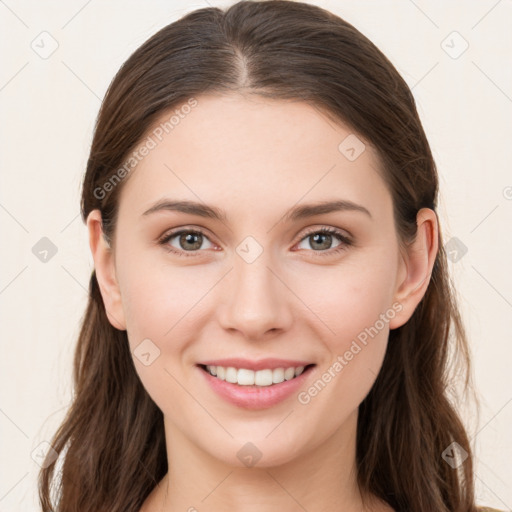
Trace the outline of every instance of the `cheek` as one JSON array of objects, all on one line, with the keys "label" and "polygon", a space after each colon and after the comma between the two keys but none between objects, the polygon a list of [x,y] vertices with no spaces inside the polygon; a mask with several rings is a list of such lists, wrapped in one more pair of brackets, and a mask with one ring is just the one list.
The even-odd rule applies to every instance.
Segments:
[{"label": "cheek", "polygon": [[[219,278],[213,271],[199,266],[182,267],[168,264],[164,261],[156,261],[143,254],[138,255],[132,253],[129,258],[119,262],[119,278],[128,339],[136,370],[145,388],[158,405],[179,409],[187,398],[177,382],[184,383],[182,366],[194,363],[189,355],[193,347],[195,338],[192,334],[198,331],[207,305],[212,303],[208,301],[208,292],[212,290]],[[173,401],[169,402],[168,396],[174,396]]]},{"label": "cheek", "polygon": [[[185,383],[180,366],[191,342],[190,334],[193,330],[192,319],[197,318],[201,297],[209,287],[191,285],[190,275],[176,269],[164,268],[133,258],[125,267],[120,280],[129,344],[136,371],[146,391],[165,414],[178,418],[191,399],[182,387]],[[134,269],[144,269],[143,273]]]},{"label": "cheek", "polygon": [[[187,267],[166,263],[165,258],[151,256],[155,251],[131,254],[125,261],[119,261],[119,280],[128,334],[132,336],[134,343],[138,339],[149,338],[160,344],[167,343],[166,350],[179,348],[179,338],[175,335],[178,330],[201,311],[201,300],[210,289],[214,286],[217,276],[198,266]],[[167,342],[174,337],[172,345]]]},{"label": "cheek", "polygon": [[308,280],[294,278],[296,285],[294,289],[299,297],[303,297],[308,306],[322,322],[330,348],[337,351],[345,349],[347,343],[376,324],[379,331],[388,327],[389,319],[382,326],[381,315],[391,310],[397,269],[393,252],[375,251],[375,253],[352,258],[330,267],[310,266],[307,273]]},{"label": "cheek", "polygon": [[311,390],[311,396],[316,396],[325,384],[331,389],[316,402],[327,405],[331,400],[346,404],[348,409],[357,407],[369,391],[380,370],[385,355],[389,333],[389,324],[398,311],[393,305],[393,300],[396,266],[393,251],[380,251],[377,256],[362,258],[354,263],[341,264],[337,267],[312,269],[308,274],[308,281],[300,287],[298,292],[304,297],[308,297],[308,305],[320,320],[321,335],[316,336],[321,340],[328,355],[322,362],[319,374],[321,381],[316,389]]}]

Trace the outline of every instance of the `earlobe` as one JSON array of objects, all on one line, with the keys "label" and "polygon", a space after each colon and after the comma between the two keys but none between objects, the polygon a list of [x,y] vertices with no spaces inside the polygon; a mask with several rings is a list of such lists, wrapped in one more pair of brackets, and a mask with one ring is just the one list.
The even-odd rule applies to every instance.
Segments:
[{"label": "earlobe", "polygon": [[405,248],[402,258],[402,271],[399,275],[395,293],[394,300],[402,306],[401,310],[390,323],[390,329],[398,328],[408,321],[427,290],[438,250],[438,225],[436,212],[428,208],[422,208],[417,215],[417,232],[414,241]]},{"label": "earlobe", "polygon": [[120,330],[125,330],[126,326],[123,308],[122,307],[121,296],[115,272],[114,257],[113,251],[105,239],[102,229],[102,223],[101,212],[97,209],[90,212],[87,218],[87,224],[89,236],[89,243],[94,262],[95,273],[104,303],[107,316],[112,326]]}]

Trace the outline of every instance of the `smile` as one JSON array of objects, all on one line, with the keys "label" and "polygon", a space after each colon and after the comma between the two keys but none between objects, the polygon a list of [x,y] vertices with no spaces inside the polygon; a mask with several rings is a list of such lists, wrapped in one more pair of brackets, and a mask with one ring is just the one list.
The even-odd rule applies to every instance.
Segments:
[{"label": "smile", "polygon": [[303,361],[267,359],[255,362],[248,359],[231,359],[212,361],[204,361],[196,366],[209,388],[222,399],[237,407],[255,410],[267,409],[287,400],[298,393],[300,389],[312,378],[316,365]]},{"label": "smile", "polygon": [[201,367],[217,379],[242,386],[261,386],[263,387],[270,386],[294,379],[303,373],[306,367],[304,366],[281,368],[254,370],[243,368],[227,367],[210,365],[206,365]]}]

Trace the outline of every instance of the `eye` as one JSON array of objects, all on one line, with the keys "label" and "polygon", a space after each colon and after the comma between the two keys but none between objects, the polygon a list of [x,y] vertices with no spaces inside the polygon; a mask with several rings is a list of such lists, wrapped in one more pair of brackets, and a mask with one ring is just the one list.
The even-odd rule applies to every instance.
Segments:
[{"label": "eye", "polygon": [[[201,250],[215,247],[206,235],[201,230],[185,229],[182,229],[165,234],[158,242],[168,251],[181,256],[196,256]],[[319,255],[331,255],[339,252],[345,249],[352,244],[351,239],[344,233],[336,229],[328,227],[323,227],[319,229],[310,230],[301,240],[298,245],[301,250],[300,244],[310,239],[309,245],[312,250]],[[333,239],[338,240],[338,244],[332,247]],[[206,247],[202,246],[205,241],[211,244]]]},{"label": "eye", "polygon": [[[309,240],[308,245],[312,248],[313,252],[322,253],[318,255],[323,255],[326,253],[330,255],[346,249],[352,243],[349,237],[342,232],[333,228],[323,227],[322,228],[310,231],[303,237],[298,246],[301,249],[300,244]],[[339,243],[333,247],[333,239],[337,239]]]},{"label": "eye", "polygon": [[[164,237],[159,240],[159,243],[164,246],[166,250],[177,254],[180,256],[194,256],[199,250],[214,247],[212,244],[203,232],[197,230],[185,229],[165,234]],[[211,245],[208,247],[202,247],[205,240]]]}]

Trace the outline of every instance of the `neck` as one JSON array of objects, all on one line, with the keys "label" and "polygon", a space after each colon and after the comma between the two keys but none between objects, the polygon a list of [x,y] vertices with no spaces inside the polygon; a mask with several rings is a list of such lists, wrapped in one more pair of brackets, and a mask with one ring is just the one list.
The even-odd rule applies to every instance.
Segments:
[{"label": "neck", "polygon": [[230,464],[213,457],[200,448],[172,425],[165,423],[169,471],[148,499],[142,510],[146,512],[169,512],[178,510],[197,512],[207,508],[210,512],[219,512],[231,509],[247,512],[269,512],[277,510],[284,512],[295,512],[307,510],[321,510],[325,512],[361,512],[365,510],[390,510],[385,508],[372,507],[378,503],[367,499],[372,508],[364,508],[357,485],[355,452],[356,444],[357,410],[332,436],[319,445],[314,445],[314,439],[308,451],[298,454],[284,464],[248,467]]}]

